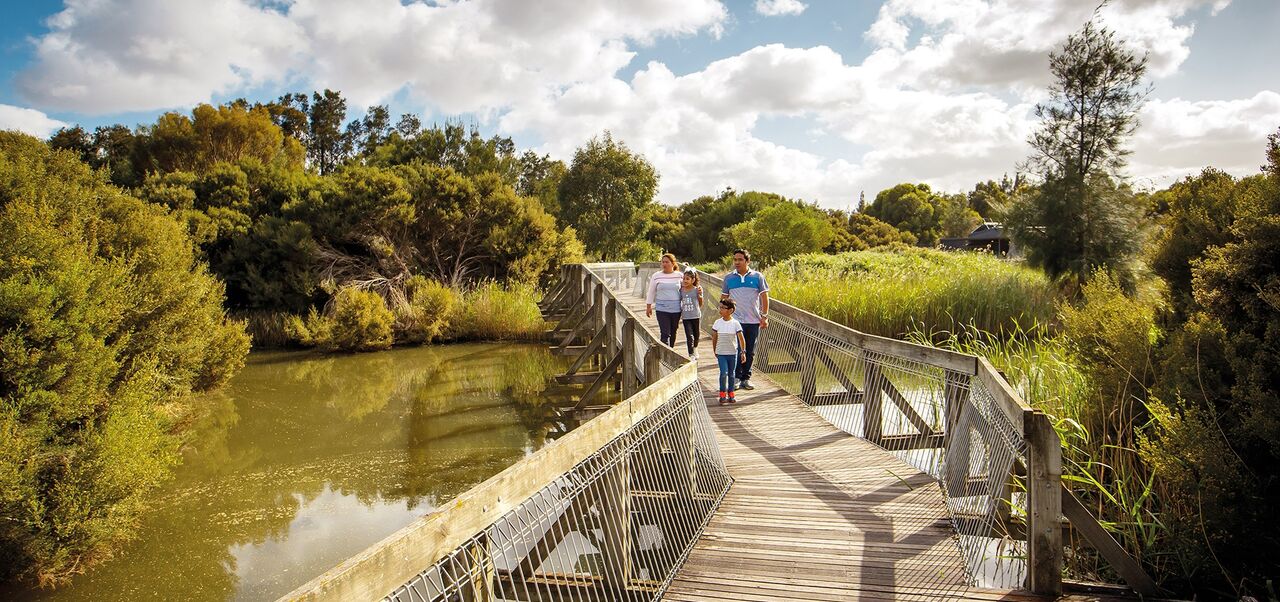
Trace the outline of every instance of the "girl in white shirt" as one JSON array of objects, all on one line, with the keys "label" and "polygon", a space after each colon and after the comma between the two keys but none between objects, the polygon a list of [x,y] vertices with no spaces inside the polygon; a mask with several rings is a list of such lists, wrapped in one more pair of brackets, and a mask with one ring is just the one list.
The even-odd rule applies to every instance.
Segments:
[{"label": "girl in white shirt", "polygon": [[712,343],[719,367],[719,404],[736,403],[734,395],[736,369],[740,361],[745,361],[745,344],[742,325],[734,318],[735,302],[727,297],[720,302],[719,311],[721,317],[714,322],[712,329]]}]

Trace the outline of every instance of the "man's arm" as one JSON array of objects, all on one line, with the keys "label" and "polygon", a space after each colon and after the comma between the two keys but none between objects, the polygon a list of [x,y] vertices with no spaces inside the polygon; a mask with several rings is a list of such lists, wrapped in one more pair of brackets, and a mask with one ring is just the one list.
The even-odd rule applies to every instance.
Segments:
[{"label": "man's arm", "polygon": [[767,328],[768,326],[769,298],[768,293],[769,292],[765,291],[760,293],[761,317],[761,326]]}]

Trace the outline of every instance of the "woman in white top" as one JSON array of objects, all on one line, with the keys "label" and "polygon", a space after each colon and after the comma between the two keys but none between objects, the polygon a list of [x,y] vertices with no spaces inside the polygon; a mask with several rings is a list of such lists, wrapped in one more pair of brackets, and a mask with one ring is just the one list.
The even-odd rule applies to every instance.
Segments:
[{"label": "woman in white top", "polygon": [[662,271],[650,277],[646,298],[646,316],[652,317],[656,309],[661,342],[674,347],[676,332],[681,319],[680,290],[684,274],[676,271],[677,263],[675,256],[666,252],[662,257]]}]

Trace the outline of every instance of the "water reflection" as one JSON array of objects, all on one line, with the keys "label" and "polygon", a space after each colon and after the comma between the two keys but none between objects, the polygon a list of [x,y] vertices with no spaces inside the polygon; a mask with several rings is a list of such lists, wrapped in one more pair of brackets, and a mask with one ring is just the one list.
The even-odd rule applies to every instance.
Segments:
[{"label": "water reflection", "polygon": [[0,597],[33,600],[271,599],[288,591],[530,453],[571,426],[558,417],[554,407],[565,399],[546,387],[550,378],[565,369],[565,361],[534,345],[470,344],[401,350],[354,356],[325,357],[296,353],[254,353],[245,369],[221,392],[201,398],[207,414],[195,425],[175,480],[158,493],[140,528],[139,537],[119,557],[54,592],[0,592]]}]

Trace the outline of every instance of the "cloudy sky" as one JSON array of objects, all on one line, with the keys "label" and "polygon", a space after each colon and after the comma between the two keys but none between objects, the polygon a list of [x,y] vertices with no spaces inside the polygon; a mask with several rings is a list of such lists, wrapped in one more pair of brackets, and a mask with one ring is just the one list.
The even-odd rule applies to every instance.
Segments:
[{"label": "cloudy sky", "polygon": [[[270,100],[286,92],[333,88],[347,96],[354,118],[371,104],[389,104],[393,113],[419,112],[427,123],[459,116],[487,132],[512,136],[517,144],[567,160],[586,139],[606,129],[651,160],[661,173],[660,201],[678,203],[726,188],[767,190],[843,208],[898,182],[922,181],[952,192],[1013,171],[1028,152],[1025,140],[1035,126],[1033,108],[1048,84],[1047,53],[1088,19],[1096,3],[1084,0],[437,0],[70,0],[8,3],[0,28],[0,129],[18,129],[43,136],[65,124],[144,124],[162,112],[232,99]],[[1135,137],[1129,175],[1139,187],[1163,186],[1209,164],[1241,175],[1258,171],[1266,135],[1280,128],[1280,2],[1273,0],[1114,0],[1101,11],[1103,22],[1150,60],[1151,95]]]}]

